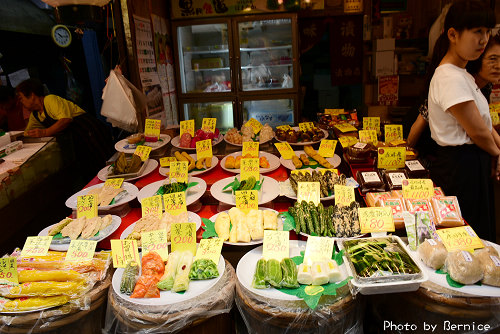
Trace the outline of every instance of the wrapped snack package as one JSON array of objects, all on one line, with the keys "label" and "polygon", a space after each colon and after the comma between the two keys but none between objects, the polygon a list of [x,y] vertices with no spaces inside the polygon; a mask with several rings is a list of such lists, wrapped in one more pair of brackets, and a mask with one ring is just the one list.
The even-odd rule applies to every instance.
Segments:
[{"label": "wrapped snack package", "polygon": [[418,246],[427,239],[431,239],[440,240],[439,236],[437,235],[435,225],[433,221],[433,217],[431,216],[429,212],[418,212],[414,215],[416,215],[417,242]]},{"label": "wrapped snack package", "polygon": [[404,210],[403,214],[403,218],[405,227],[407,234],[408,240],[408,244],[411,250],[413,251],[417,250],[417,241],[416,222],[415,215]]},{"label": "wrapped snack package", "polygon": [[473,254],[467,251],[461,250],[463,251],[456,251],[449,253],[445,263],[446,269],[450,276],[453,280],[462,284],[473,284],[483,279],[484,273],[482,264],[480,260]]},{"label": "wrapped snack package", "polygon": [[396,229],[404,228],[404,224],[403,213],[406,209],[403,198],[387,198],[385,199],[380,199],[378,202],[379,206],[386,207],[390,207],[392,210],[393,218],[395,225]]},{"label": "wrapped snack package", "polygon": [[440,269],[445,263],[448,253],[444,245],[441,241],[436,241],[432,239],[428,239],[421,243],[418,247],[418,253],[424,264],[434,269]]},{"label": "wrapped snack package", "polygon": [[457,198],[454,196],[445,196],[441,197],[433,197],[431,200],[433,211],[436,218],[436,224],[439,226],[448,227],[452,227],[463,226],[464,224],[461,214]]},{"label": "wrapped snack package", "polygon": [[389,190],[401,190],[402,188],[402,181],[409,178],[408,177],[405,171],[406,170],[401,169],[397,169],[399,170],[386,170],[383,172],[384,178],[384,180],[387,185]]},{"label": "wrapped snack package", "polygon": [[357,181],[360,185],[361,191],[364,195],[368,192],[381,192],[385,190],[385,186],[381,178],[379,173],[374,171],[370,172],[365,172],[357,171]]},{"label": "wrapped snack package", "polygon": [[407,210],[412,213],[423,212],[428,212],[431,216],[432,214],[432,208],[430,203],[429,200],[425,199],[406,199],[405,201]]},{"label": "wrapped snack package", "polygon": [[429,171],[421,164],[419,160],[411,160],[405,162],[405,169],[409,178],[413,179],[414,178],[428,178],[429,176]]},{"label": "wrapped snack package", "polygon": [[392,197],[390,192],[370,192],[366,194],[366,201],[368,206],[371,207],[377,206],[377,202],[382,199]]}]

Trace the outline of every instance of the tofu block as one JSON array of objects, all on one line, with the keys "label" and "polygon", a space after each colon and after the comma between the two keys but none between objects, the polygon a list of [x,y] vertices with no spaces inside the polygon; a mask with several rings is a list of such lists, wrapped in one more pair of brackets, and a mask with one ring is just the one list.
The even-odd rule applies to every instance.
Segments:
[{"label": "tofu block", "polygon": [[337,282],[341,280],[342,276],[338,266],[336,262],[332,259],[331,259],[326,262],[327,274],[329,278],[329,283]]},{"label": "tofu block", "polygon": [[307,264],[303,263],[301,264],[300,264],[298,268],[298,272],[297,279],[300,284],[309,285],[313,284],[312,283],[312,277],[310,268]]},{"label": "tofu block", "polygon": [[312,283],[312,285],[320,285],[327,284],[329,281],[329,277],[327,273],[326,263],[324,262],[314,262],[311,267]]}]

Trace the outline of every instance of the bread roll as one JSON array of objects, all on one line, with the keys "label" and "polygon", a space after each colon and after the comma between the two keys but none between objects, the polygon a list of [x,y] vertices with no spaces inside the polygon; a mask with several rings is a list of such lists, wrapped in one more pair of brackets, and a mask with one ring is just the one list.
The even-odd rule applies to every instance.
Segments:
[{"label": "bread roll", "polygon": [[443,266],[448,255],[448,252],[445,247],[441,241],[436,241],[432,239],[428,239],[421,243],[418,247],[418,253],[424,264],[434,269],[439,269]]},{"label": "bread roll", "polygon": [[457,282],[464,284],[473,284],[481,280],[484,274],[482,265],[480,260],[478,260],[476,256],[467,251],[462,250],[449,253],[445,263],[448,272],[451,278]]}]

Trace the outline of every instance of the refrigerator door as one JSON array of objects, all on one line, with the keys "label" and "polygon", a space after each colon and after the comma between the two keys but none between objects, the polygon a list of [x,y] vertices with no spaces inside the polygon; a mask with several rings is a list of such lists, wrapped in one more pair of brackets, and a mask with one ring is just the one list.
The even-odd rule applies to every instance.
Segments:
[{"label": "refrigerator door", "polygon": [[216,101],[212,102],[181,102],[181,108],[185,120],[191,119],[195,119],[195,129],[201,129],[203,118],[217,118],[217,122],[216,126],[219,130],[224,132],[234,127],[234,114],[233,101]]},{"label": "refrigerator door", "polygon": [[296,109],[295,99],[292,97],[289,98],[271,99],[255,99],[242,101],[242,111],[243,123],[247,121],[252,117],[264,125],[267,124],[272,127],[275,128],[280,125],[293,125],[295,121]]}]

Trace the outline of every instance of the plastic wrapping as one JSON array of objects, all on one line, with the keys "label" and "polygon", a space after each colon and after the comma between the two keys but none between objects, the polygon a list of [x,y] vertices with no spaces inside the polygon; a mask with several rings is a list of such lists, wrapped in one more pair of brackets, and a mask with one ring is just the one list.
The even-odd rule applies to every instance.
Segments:
[{"label": "plastic wrapping", "polygon": [[206,320],[211,317],[230,312],[233,302],[236,277],[233,267],[226,261],[224,271],[221,278],[213,287],[196,298],[170,305],[154,306],[137,305],[124,300],[115,293],[113,289],[109,289],[108,302],[104,332],[109,333],[174,333],[189,327],[193,324]]},{"label": "plastic wrapping", "polygon": [[434,269],[439,269],[443,266],[448,255],[448,252],[445,247],[441,241],[436,241],[432,239],[428,239],[421,243],[418,247],[418,253],[423,263],[428,266]]}]

